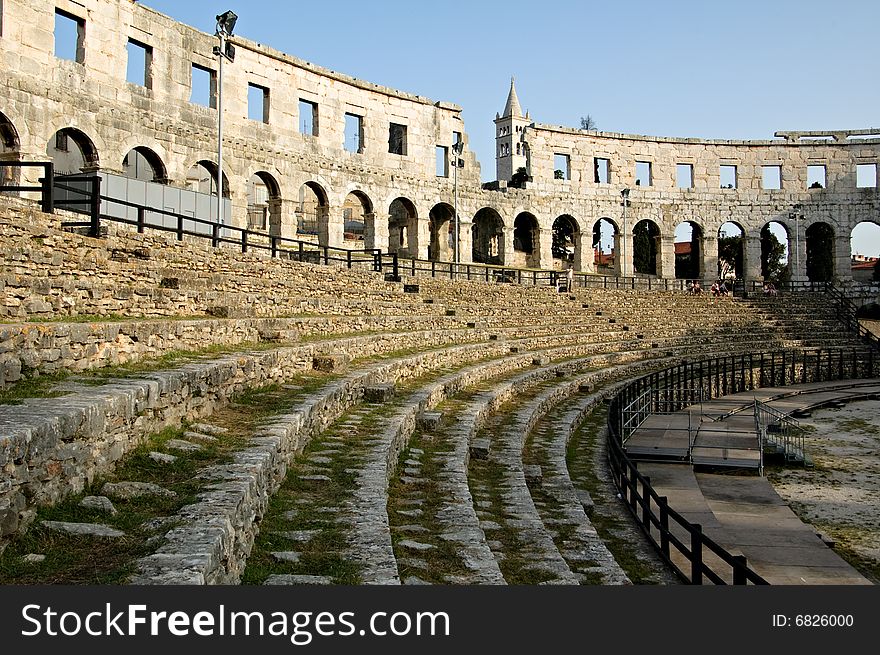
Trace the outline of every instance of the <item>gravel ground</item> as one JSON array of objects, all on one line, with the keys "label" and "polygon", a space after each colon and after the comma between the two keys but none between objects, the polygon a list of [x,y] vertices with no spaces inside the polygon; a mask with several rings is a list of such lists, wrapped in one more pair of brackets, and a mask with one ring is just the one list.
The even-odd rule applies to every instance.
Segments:
[{"label": "gravel ground", "polygon": [[768,470],[768,476],[780,495],[802,519],[835,540],[837,551],[874,583],[880,583],[880,400],[867,400],[816,410],[799,422],[807,429],[806,450],[815,463],[814,468],[789,468]]}]

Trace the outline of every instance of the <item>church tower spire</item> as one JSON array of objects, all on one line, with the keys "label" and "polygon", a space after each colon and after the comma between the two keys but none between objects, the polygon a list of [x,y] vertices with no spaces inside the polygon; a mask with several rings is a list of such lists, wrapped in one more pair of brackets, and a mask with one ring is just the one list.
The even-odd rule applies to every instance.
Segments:
[{"label": "church tower spire", "polygon": [[510,88],[505,106],[502,114],[496,114],[495,122],[496,126],[496,180],[508,182],[519,168],[525,168],[527,172],[529,167],[525,131],[531,120],[527,113],[524,117],[517,93],[515,83],[515,78],[511,77]]},{"label": "church tower spire", "polygon": [[515,86],[515,78],[511,76],[510,90],[502,117],[503,118],[513,117],[516,118],[522,117],[522,112]]}]

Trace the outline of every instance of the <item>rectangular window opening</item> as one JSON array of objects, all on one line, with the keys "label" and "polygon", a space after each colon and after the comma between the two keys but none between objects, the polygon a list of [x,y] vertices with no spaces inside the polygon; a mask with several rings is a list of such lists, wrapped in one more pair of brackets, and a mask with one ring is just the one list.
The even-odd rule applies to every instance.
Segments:
[{"label": "rectangular window opening", "polygon": [[449,151],[448,147],[438,145],[435,150],[436,158],[436,177],[449,177]]},{"label": "rectangular window opening", "polygon": [[56,8],[55,15],[54,37],[55,43],[54,53],[57,58],[64,59],[84,64],[85,56],[85,20]]},{"label": "rectangular window opening", "polygon": [[826,188],[826,165],[807,165],[807,189],[821,189]]},{"label": "rectangular window opening", "polygon": [[405,156],[407,153],[407,126],[400,124],[390,123],[389,130],[389,153],[401,155]]},{"label": "rectangular window opening", "polygon": [[693,188],[693,164],[676,164],[676,179],[677,187],[683,189],[689,189]]},{"label": "rectangular window opening", "polygon": [[720,165],[720,188],[725,189],[737,189],[737,166],[733,165]]},{"label": "rectangular window opening", "polygon": [[554,154],[554,179],[569,180],[571,179],[570,163],[570,156],[566,154],[558,154]]},{"label": "rectangular window opening", "polygon": [[248,83],[248,119],[269,124],[269,88],[252,83]]},{"label": "rectangular window opening", "polygon": [[610,184],[610,160],[606,158],[594,158],[594,170],[595,182],[598,184]]},{"label": "rectangular window opening", "polygon": [[318,104],[307,100],[299,99],[299,133],[310,136],[318,136]]},{"label": "rectangular window opening", "polygon": [[856,184],[857,188],[877,188],[877,163],[869,163],[867,164],[857,164],[856,169]]},{"label": "rectangular window opening", "polygon": [[192,67],[191,97],[189,102],[212,108],[216,108],[216,73],[212,70],[194,63]]},{"label": "rectangular window opening", "polygon": [[345,120],[344,147],[346,151],[353,153],[364,153],[363,128],[363,117],[355,114],[345,113]]},{"label": "rectangular window opening", "polygon": [[152,88],[151,70],[152,62],[152,47],[130,38],[127,45],[127,74],[126,79],[130,83],[150,89]]},{"label": "rectangular window opening", "polygon": [[762,189],[769,190],[778,190],[782,188],[782,178],[781,173],[782,167],[779,165],[766,165],[762,167]]},{"label": "rectangular window opening", "polygon": [[636,161],[636,175],[635,186],[652,186],[652,166],[651,162],[643,161]]}]

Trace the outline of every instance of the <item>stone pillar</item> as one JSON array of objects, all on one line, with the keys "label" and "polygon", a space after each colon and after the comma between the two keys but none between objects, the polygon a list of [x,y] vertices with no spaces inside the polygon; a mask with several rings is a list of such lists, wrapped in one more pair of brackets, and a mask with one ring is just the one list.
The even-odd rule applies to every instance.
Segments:
[{"label": "stone pillar", "polygon": [[657,260],[656,273],[659,278],[675,279],[675,249],[674,236],[661,236],[656,237],[657,251]]},{"label": "stone pillar", "polygon": [[718,241],[717,237],[711,236],[703,236],[700,242],[700,260],[698,269],[699,277],[703,279],[714,278],[718,276],[718,267],[719,263],[718,254]]},{"label": "stone pillar", "polygon": [[413,256],[418,259],[428,259],[428,249],[431,241],[430,228],[430,218],[411,220],[411,225],[413,229],[408,230],[409,248],[409,255]]},{"label": "stone pillar", "polygon": [[[472,229],[473,223],[469,220],[465,220],[463,216],[459,225],[460,247],[459,251],[460,255],[460,263],[473,263],[472,250]],[[454,253],[450,252],[450,261],[452,260]]]},{"label": "stone pillar", "polygon": [[503,227],[502,232],[502,241],[500,245],[500,253],[499,253],[503,266],[514,266],[513,260],[514,250],[514,228]]},{"label": "stone pillar", "polygon": [[596,273],[595,256],[595,251],[593,247],[593,234],[584,232],[580,240],[580,248],[582,252],[581,258],[581,267],[579,270],[586,273]]},{"label": "stone pillar", "polygon": [[383,220],[377,221],[377,214],[373,213],[366,213],[364,217],[365,230],[364,237],[364,247],[367,249],[380,249],[384,252],[387,252],[389,248],[389,238],[388,221],[387,217]]},{"label": "stone pillar", "polygon": [[761,270],[761,247],[760,236],[744,235],[743,242],[743,258],[744,278],[746,282],[757,281],[762,281]]},{"label": "stone pillar", "polygon": [[631,234],[622,235],[618,230],[614,237],[615,269],[615,275],[627,277],[633,275],[633,240]]},{"label": "stone pillar", "polygon": [[575,236],[575,249],[573,265],[576,271],[584,271],[586,266],[588,266],[588,262],[592,262],[592,234],[580,230]]},{"label": "stone pillar", "polygon": [[296,234],[296,218],[294,210],[294,203],[280,198],[270,198],[268,201],[268,230],[270,235],[280,236],[290,238],[294,238]]},{"label": "stone pillar", "polygon": [[834,266],[834,280],[847,283],[852,282],[852,249],[850,239],[844,236],[839,235],[835,235],[833,244],[834,250],[833,256]]},{"label": "stone pillar", "polygon": [[319,206],[316,211],[317,215],[319,242],[322,245],[337,247],[341,247],[344,240],[343,226],[343,222],[341,218],[342,212],[340,207],[338,213],[340,220],[333,220],[332,216],[337,212],[333,212],[329,206]]},{"label": "stone pillar", "polygon": [[806,273],[807,248],[806,239],[804,232],[799,225],[794,227],[788,243],[789,251],[789,265],[791,273],[790,278],[791,282],[806,282],[808,279]]},{"label": "stone pillar", "polygon": [[553,267],[552,244],[552,237],[553,233],[551,229],[538,229],[538,243],[534,244],[538,254],[537,267],[544,269],[549,269]]}]

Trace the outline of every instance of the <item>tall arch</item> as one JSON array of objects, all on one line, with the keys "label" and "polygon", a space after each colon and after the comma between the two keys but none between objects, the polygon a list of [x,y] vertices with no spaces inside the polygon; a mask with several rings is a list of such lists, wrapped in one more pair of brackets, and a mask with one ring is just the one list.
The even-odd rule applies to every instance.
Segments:
[{"label": "tall arch", "polygon": [[835,275],[834,254],[834,242],[835,234],[832,226],[824,222],[815,222],[808,227],[805,232],[806,244],[806,275],[810,282],[831,282]]},{"label": "tall arch", "polygon": [[[18,132],[12,122],[0,111],[0,162],[18,161],[20,158],[20,140]],[[0,168],[0,184],[15,184],[19,182],[20,178],[20,169],[5,166]]]},{"label": "tall arch", "polygon": [[580,227],[576,219],[570,215],[564,214],[556,218],[552,225],[552,238],[551,251],[554,262],[554,268],[563,268],[580,260]]},{"label": "tall arch", "polygon": [[675,250],[675,277],[679,279],[698,279],[703,277],[702,265],[703,257],[702,247],[703,243],[703,231],[701,226],[693,221],[684,221],[676,227],[674,244]]},{"label": "tall arch", "polygon": [[786,225],[778,221],[771,221],[762,226],[760,234],[761,260],[761,275],[764,280],[771,280],[778,286],[786,284],[791,276],[792,264],[798,265],[797,259],[793,263],[791,255],[793,249],[797,255],[797,248],[792,248],[790,243],[791,235]]},{"label": "tall arch", "polygon": [[516,216],[513,226],[513,252],[510,264],[519,267],[539,267],[540,255],[540,228],[536,217],[529,212],[522,212]]},{"label": "tall arch", "polygon": [[428,259],[435,261],[452,261],[454,252],[453,237],[453,227],[455,212],[453,207],[447,203],[438,203],[429,211],[429,226],[430,242],[428,250]]},{"label": "tall arch", "polygon": [[281,224],[281,214],[282,204],[280,187],[276,179],[269,173],[265,171],[258,171],[251,176],[248,185],[248,229],[264,230],[272,234],[280,234]]},{"label": "tall arch", "polygon": [[633,269],[636,274],[651,275],[657,275],[659,260],[659,248],[660,230],[656,223],[649,219],[642,219],[636,223],[633,229],[632,236]]},{"label": "tall arch", "polygon": [[128,152],[123,159],[122,164],[123,177],[162,184],[166,184],[169,182],[166,168],[160,157],[152,150],[144,146],[137,146]]},{"label": "tall arch", "polygon": [[[187,174],[186,183],[186,188],[195,192],[217,196],[217,179],[218,167],[216,163],[209,160],[199,160],[191,166]],[[230,198],[230,187],[227,175],[224,171],[223,176],[223,198]]]},{"label": "tall arch", "polygon": [[729,279],[734,278],[741,279],[745,278],[745,231],[741,225],[732,221],[727,221],[721,225],[718,231],[718,277],[722,279]]},{"label": "tall arch", "polygon": [[880,275],[880,229],[878,222],[868,220],[856,224],[850,234],[850,272],[854,282],[861,283],[869,283],[877,281],[876,275]]},{"label": "tall arch", "polygon": [[47,144],[47,155],[54,165],[56,174],[63,175],[97,171],[100,165],[98,152],[91,138],[77,128],[67,127],[57,131]]},{"label": "tall arch", "polygon": [[475,263],[498,264],[504,264],[504,222],[496,210],[487,207],[479,210],[473,218],[472,231],[472,259]]},{"label": "tall arch", "polygon": [[301,238],[314,238],[322,245],[328,245],[329,233],[329,204],[327,191],[318,182],[308,181],[299,188],[296,212],[297,220],[297,236]]},{"label": "tall arch", "polygon": [[603,217],[593,224],[592,233],[592,262],[595,271],[610,275],[615,273],[615,245],[619,239],[619,231],[615,222],[609,218]]},{"label": "tall arch", "polygon": [[418,222],[418,215],[414,203],[406,197],[398,197],[389,205],[388,232],[388,252],[397,254],[404,257],[413,257],[417,256]]},{"label": "tall arch", "polygon": [[375,240],[375,225],[372,201],[363,191],[352,191],[346,195],[343,205],[343,241],[350,246],[357,245],[372,248]]}]

